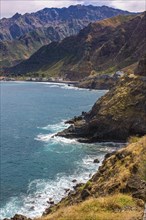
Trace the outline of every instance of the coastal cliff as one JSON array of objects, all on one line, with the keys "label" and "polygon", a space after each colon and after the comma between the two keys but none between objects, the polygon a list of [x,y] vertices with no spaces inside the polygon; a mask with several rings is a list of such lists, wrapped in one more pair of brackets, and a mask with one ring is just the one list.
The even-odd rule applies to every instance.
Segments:
[{"label": "coastal cliff", "polygon": [[96,102],[90,111],[86,113],[84,112],[80,116],[73,119],[67,122],[71,124],[69,128],[57,134],[67,138],[77,138],[81,142],[111,141],[116,141],[125,142],[129,136],[137,135],[142,136],[146,134],[146,72],[144,64],[146,60],[146,55],[140,61],[136,70],[135,69],[135,74],[125,75],[119,80],[118,84]]}]

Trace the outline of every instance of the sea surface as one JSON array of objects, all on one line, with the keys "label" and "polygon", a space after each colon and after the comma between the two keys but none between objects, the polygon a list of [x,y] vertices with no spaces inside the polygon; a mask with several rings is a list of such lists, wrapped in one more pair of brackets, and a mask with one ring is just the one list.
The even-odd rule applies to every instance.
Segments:
[{"label": "sea surface", "polygon": [[[86,182],[95,172],[101,163],[97,164],[93,163],[94,158],[98,158],[101,162],[105,154],[120,146],[119,144],[107,143],[85,144],[78,143],[76,140],[72,140],[59,137],[53,137],[55,133],[67,127],[64,123],[64,121],[91,109],[92,106],[97,99],[106,93],[106,91],[100,91],[79,89],[63,84],[24,82],[1,82],[0,87],[1,118],[0,123],[1,128],[0,139],[0,151],[1,155],[0,168],[1,185],[0,190],[0,202],[1,208],[0,215],[0,219],[11,217],[16,213],[23,214],[29,217],[41,216],[45,209],[49,206],[47,202],[51,199],[57,203],[66,193],[66,189],[73,189],[73,186],[81,182]],[[77,179],[75,184],[71,181]]]}]

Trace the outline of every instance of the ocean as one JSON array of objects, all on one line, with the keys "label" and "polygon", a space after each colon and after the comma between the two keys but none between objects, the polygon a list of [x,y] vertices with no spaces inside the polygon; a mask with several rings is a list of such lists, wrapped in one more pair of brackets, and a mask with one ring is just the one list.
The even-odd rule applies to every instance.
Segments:
[{"label": "ocean", "polygon": [[[65,120],[72,118],[76,115],[80,115],[82,111],[86,111],[90,110],[95,101],[107,92],[107,91],[79,89],[65,84],[51,83],[19,82],[1,82],[0,88],[1,92],[0,100],[1,104],[1,117],[0,150],[1,154],[0,171],[1,182],[0,203],[1,204],[0,219],[11,217],[16,213],[23,214],[29,217],[34,217],[41,216],[45,209],[49,206],[47,202],[51,198],[55,203],[65,196],[68,189],[72,189],[78,183],[85,182],[96,172],[102,161],[105,154],[119,147],[119,144],[107,143],[81,144],[74,140],[57,137],[52,136],[69,125],[64,124]],[[95,158],[100,160],[99,164],[93,163]]]}]

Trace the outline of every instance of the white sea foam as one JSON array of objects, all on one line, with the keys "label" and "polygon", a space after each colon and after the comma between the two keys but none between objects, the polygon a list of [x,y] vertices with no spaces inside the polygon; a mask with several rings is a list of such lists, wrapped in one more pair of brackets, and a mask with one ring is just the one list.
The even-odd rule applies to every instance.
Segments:
[{"label": "white sea foam", "polygon": [[[58,143],[62,146],[67,146],[67,149],[71,149],[69,150],[71,151],[67,150],[67,152],[73,151],[72,147],[78,145],[78,147],[84,145],[84,147],[89,147],[89,146],[93,148],[95,147],[95,144],[86,144],[80,143],[75,139],[69,139],[64,137],[56,136],[56,134],[60,131],[69,127],[69,125],[65,124],[65,120],[62,120],[61,122],[54,124],[50,124],[44,127],[39,127],[39,129],[45,130],[49,132],[48,134],[41,134],[43,133],[38,134],[35,140],[43,142],[46,144],[52,145],[56,145]],[[118,147],[118,148],[122,145],[123,147],[123,144],[120,143],[108,142],[100,143],[97,144],[100,145],[99,152],[100,152],[104,153],[109,152],[114,148]],[[50,151],[54,151],[57,153],[61,153],[62,151],[62,149],[59,150],[59,151],[53,148],[45,148]],[[68,147],[68,145],[70,145],[69,148]],[[96,147],[97,149],[97,146]]]},{"label": "white sea foam", "polygon": [[[12,83],[22,84],[26,83],[35,84],[33,83],[39,84],[43,84],[49,86],[51,88],[59,88],[63,89],[78,90],[82,90],[80,91],[84,90],[82,91],[86,90],[99,93],[103,93],[102,94],[107,92],[110,90],[99,90],[95,89],[81,88],[74,86],[73,84],[67,83],[51,82],[39,82],[35,81],[37,82],[33,81],[12,81]],[[4,83],[5,83],[5,81],[1,82]]]},{"label": "white sea foam", "polygon": [[60,143],[69,144],[78,144],[77,140],[73,139],[68,139],[63,137],[55,136],[57,134],[55,133],[51,134],[44,134],[46,135],[42,134],[40,134],[34,139],[36,140],[48,143],[48,142],[53,143],[51,142],[55,143],[59,143],[62,144]]},{"label": "white sea foam", "polygon": [[[110,143],[110,147],[108,147],[107,143],[95,144],[85,144],[79,143],[73,139],[68,139],[61,137],[54,136],[57,132],[68,126],[64,124],[64,120],[62,122],[44,127],[38,129],[46,130],[50,132],[49,134],[40,134],[34,139],[44,142],[44,148],[47,150],[53,151],[57,153],[69,153],[78,147],[84,147],[85,149],[90,147],[92,153],[84,157],[79,161],[75,161],[75,165],[76,169],[75,168],[71,175],[69,175],[66,173],[58,173],[54,179],[37,179],[29,183],[28,188],[26,194],[22,194],[17,197],[12,197],[6,205],[1,210],[0,215],[0,219],[12,217],[16,213],[22,214],[31,218],[41,216],[42,214],[49,205],[47,202],[51,199],[56,203],[60,201],[63,197],[67,195],[67,190],[73,190],[73,187],[78,183],[84,183],[96,172],[102,161],[105,153],[113,151],[116,146],[114,143]],[[93,163],[95,158],[99,158],[100,162],[99,164]],[[76,182],[71,182],[76,178]]]},{"label": "white sea foam", "polygon": [[[8,217],[11,217],[16,213],[22,214],[32,218],[41,216],[42,214],[49,205],[48,203],[49,199],[55,202],[56,203],[60,201],[63,197],[67,195],[66,189],[67,190],[73,190],[73,186],[74,186],[78,183],[84,183],[90,179],[92,175],[96,172],[98,168],[101,164],[104,156],[105,155],[101,154],[98,156],[92,155],[88,155],[81,160],[82,161],[77,161],[76,164],[77,169],[74,171],[72,175],[69,175],[62,173],[57,174],[55,180],[47,179],[49,180],[43,179],[37,179],[31,182],[28,186],[27,194],[23,194],[18,197],[15,197],[11,198],[4,208],[1,209],[0,216],[1,219]],[[99,158],[100,162],[99,164],[93,163],[93,162],[95,158]],[[114,149],[109,147],[108,152],[113,150]],[[75,183],[71,182],[75,179],[77,179]],[[103,148],[101,145],[101,149],[103,150]]]},{"label": "white sea foam", "polygon": [[46,126],[42,127],[39,127],[40,129],[47,130],[53,133],[55,132],[59,132],[59,131],[64,129],[68,127],[68,126],[69,125],[65,124],[65,120],[62,120],[61,122],[54,124],[50,124]]},{"label": "white sea foam", "polygon": [[58,132],[69,127],[69,125],[65,124],[65,120],[63,120],[59,123],[54,124],[50,124],[44,127],[38,128],[44,130],[49,131],[49,134],[41,134],[37,135],[37,138],[36,136],[35,140],[40,141],[51,144],[51,143],[56,144],[56,143],[65,144],[78,144],[78,142],[74,139],[68,139],[63,137],[55,136]]},{"label": "white sea foam", "polygon": [[51,88],[58,88],[60,86],[58,85],[50,85]]},{"label": "white sea foam", "polygon": [[70,86],[66,84],[60,87],[64,89],[68,89],[81,90],[89,90],[87,89],[76,87],[72,85],[70,85]]},{"label": "white sea foam", "polygon": [[[90,90],[85,88],[80,88],[68,83],[69,84],[65,83],[57,83],[53,82],[55,83],[51,82],[40,82],[42,83],[49,86],[49,87],[53,88],[57,88],[58,87],[64,89],[80,90]],[[97,91],[96,89],[95,91]]]},{"label": "white sea foam", "polygon": [[[82,161],[77,163],[77,169],[73,174],[68,176],[63,173],[59,173],[56,177],[55,180],[51,180],[37,179],[31,182],[28,186],[27,194],[25,195],[23,194],[18,197],[15,197],[11,198],[4,208],[2,208],[0,214],[0,218],[2,219],[6,217],[11,217],[16,213],[22,214],[32,218],[35,217],[41,216],[42,214],[49,205],[47,202],[49,199],[55,202],[56,203],[60,201],[63,197],[67,195],[67,194],[66,190],[71,189],[69,190],[73,190],[73,186],[74,186],[78,183],[85,183],[97,169],[100,164],[96,165],[98,164],[93,163],[95,156],[90,156],[90,155],[82,159]],[[104,156],[100,156],[99,159],[102,160]],[[75,183],[71,182],[75,179],[77,179]]]},{"label": "white sea foam", "polygon": [[35,140],[40,141],[47,142],[51,140],[55,134],[50,134],[42,135],[44,134],[39,134],[35,139]]}]

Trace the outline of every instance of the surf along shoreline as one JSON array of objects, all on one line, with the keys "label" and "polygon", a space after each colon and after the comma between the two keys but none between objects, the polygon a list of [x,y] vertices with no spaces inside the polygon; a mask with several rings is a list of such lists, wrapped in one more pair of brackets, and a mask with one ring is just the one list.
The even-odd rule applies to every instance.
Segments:
[{"label": "surf along shoreline", "polygon": [[[42,217],[29,218],[20,214],[17,214],[13,217],[9,219],[7,218],[3,220],[30,220],[34,219],[41,220],[45,220],[48,216],[48,220],[57,219],[53,215],[63,209],[62,214],[64,214],[64,208],[68,207],[79,206],[92,198],[93,201],[99,200],[100,205],[100,197],[102,201],[103,201],[113,196],[113,199],[121,197],[121,199],[127,199],[127,195],[132,202],[129,205],[129,200],[125,200],[123,207],[119,206],[117,210],[117,204],[112,204],[112,211],[110,211],[110,216],[114,211],[115,214],[120,213],[121,216],[124,212],[128,212],[136,214],[141,217],[136,219],[142,219],[146,192],[145,183],[139,176],[139,172],[143,172],[142,168],[143,164],[142,159],[146,156],[145,152],[146,146],[146,136],[140,139],[134,140],[130,139],[131,143],[120,149],[106,154],[103,160],[95,174],[85,183],[78,183],[74,180],[75,184],[72,190],[68,190],[63,198],[56,204],[52,199],[48,203],[48,208],[42,213]],[[123,169],[127,170],[130,172],[125,180],[125,173]],[[109,171],[112,170],[112,173]],[[123,170],[123,172],[120,171]]]},{"label": "surf along shoreline", "polygon": [[82,89],[97,90],[108,90],[115,86],[121,76],[115,74],[112,76],[108,76],[107,74],[103,74],[105,75],[94,77],[88,77],[82,80],[78,81],[64,80],[61,78],[56,78],[58,79],[52,78],[48,79],[44,78],[39,78],[33,77],[35,78],[29,77],[8,77],[2,76],[0,77],[0,81],[14,81],[31,82],[54,83],[65,84],[69,86],[71,86]]},{"label": "surf along shoreline", "polygon": [[20,78],[13,77],[9,77],[1,76],[0,79],[0,81],[15,81],[30,82],[44,82],[55,83],[59,83],[70,84],[75,85],[79,82],[77,81],[71,81],[59,79],[53,80],[49,80],[48,78],[48,80],[41,78],[43,79],[37,78],[29,78],[31,77],[27,78],[22,78],[18,77]]}]

